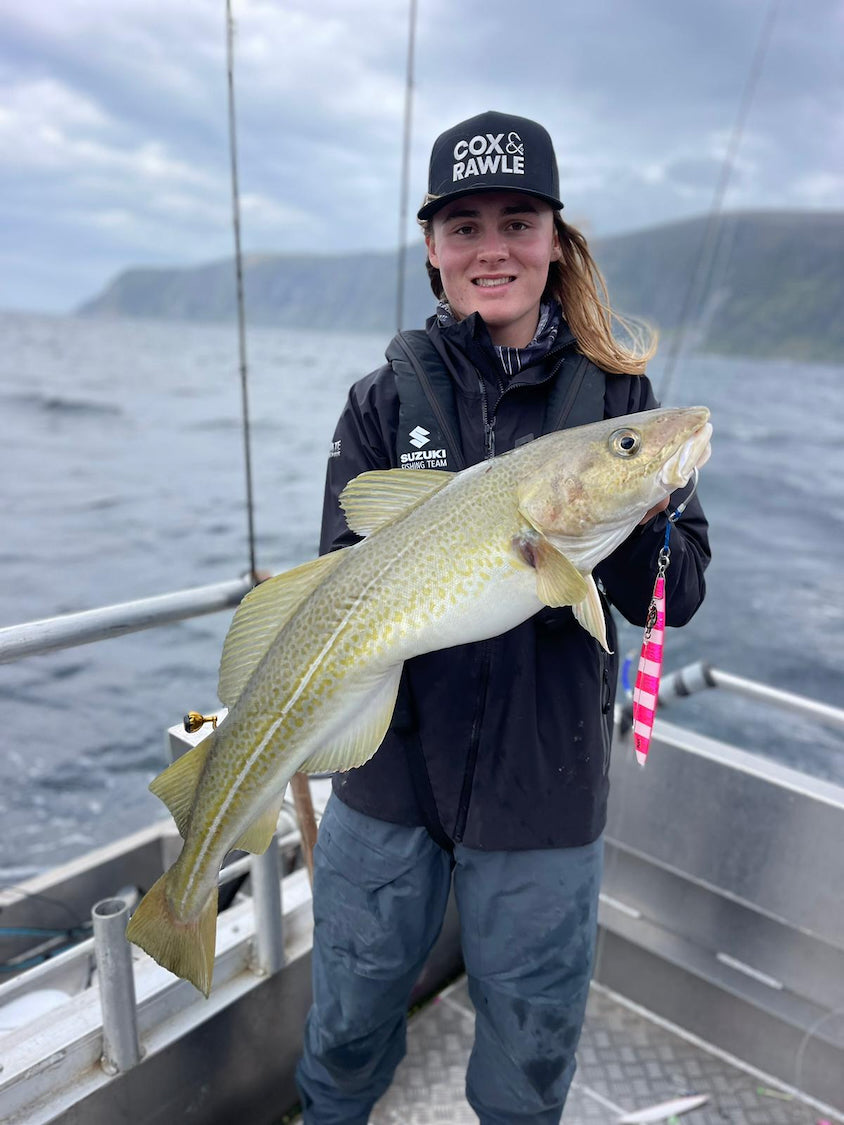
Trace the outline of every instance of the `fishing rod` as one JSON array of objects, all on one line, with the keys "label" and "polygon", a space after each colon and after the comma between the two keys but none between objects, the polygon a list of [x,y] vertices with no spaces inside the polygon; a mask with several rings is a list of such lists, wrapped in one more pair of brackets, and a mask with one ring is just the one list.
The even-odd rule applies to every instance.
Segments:
[{"label": "fishing rod", "polygon": [[231,7],[231,0],[226,0],[226,24],[229,136],[233,223],[235,250],[236,292],[243,437],[244,444],[245,478],[249,556],[249,573],[254,584],[259,581],[256,565],[253,482],[252,469],[245,324],[243,273],[240,228],[240,213],[238,179],[233,63],[234,47],[234,24]]},{"label": "fishing rod", "polygon": [[410,0],[409,11],[409,24],[404,113],[403,144],[401,177],[397,275],[396,316],[396,331],[401,332],[403,317],[406,259],[406,232],[409,186],[409,172],[414,74],[415,37],[417,0]]}]

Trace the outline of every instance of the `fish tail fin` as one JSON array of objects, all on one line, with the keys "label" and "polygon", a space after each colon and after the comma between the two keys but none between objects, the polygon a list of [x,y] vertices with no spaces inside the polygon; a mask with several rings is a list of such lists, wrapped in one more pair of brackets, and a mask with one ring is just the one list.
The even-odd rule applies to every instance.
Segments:
[{"label": "fish tail fin", "polygon": [[195,919],[182,920],[175,914],[167,893],[168,872],[157,880],[138,905],[127,926],[127,938],[144,950],[158,963],[180,977],[188,980],[207,997],[210,992],[213,973],[216,934],[217,896],[216,886],[209,896],[200,913]]}]

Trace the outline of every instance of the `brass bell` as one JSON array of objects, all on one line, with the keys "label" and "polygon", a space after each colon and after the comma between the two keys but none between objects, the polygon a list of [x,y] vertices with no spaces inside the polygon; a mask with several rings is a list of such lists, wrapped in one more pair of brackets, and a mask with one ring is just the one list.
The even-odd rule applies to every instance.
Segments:
[{"label": "brass bell", "polygon": [[204,716],[198,712],[194,711],[190,711],[183,717],[183,723],[185,731],[189,733],[194,733],[201,729],[204,724],[210,722],[213,729],[216,729],[218,716],[214,715]]}]

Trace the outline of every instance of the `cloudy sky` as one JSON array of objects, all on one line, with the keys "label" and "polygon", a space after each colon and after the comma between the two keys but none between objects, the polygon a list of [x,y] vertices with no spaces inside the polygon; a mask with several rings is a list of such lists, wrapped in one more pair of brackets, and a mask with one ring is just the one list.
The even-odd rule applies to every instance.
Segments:
[{"label": "cloudy sky", "polygon": [[[419,0],[410,203],[422,197],[431,142],[443,128],[488,108],[539,118],[555,139],[567,216],[593,235],[628,230],[701,213],[708,209],[762,29],[774,11],[772,32],[725,206],[840,209],[844,195],[843,0]],[[68,311],[128,265],[182,265],[228,256],[232,248],[228,163],[224,0],[0,0],[0,191],[3,203],[0,249],[0,307]],[[394,247],[397,241],[408,0],[234,0],[240,173],[245,248],[256,251],[335,251]]]}]

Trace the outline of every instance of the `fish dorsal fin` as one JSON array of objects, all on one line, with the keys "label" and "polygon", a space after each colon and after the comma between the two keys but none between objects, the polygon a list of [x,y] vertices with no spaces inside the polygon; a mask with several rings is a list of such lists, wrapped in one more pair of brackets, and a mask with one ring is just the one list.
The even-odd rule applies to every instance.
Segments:
[{"label": "fish dorsal fin", "polygon": [[343,728],[340,734],[314,752],[300,768],[303,773],[344,771],[362,765],[375,754],[387,733],[393,713],[403,665],[399,663],[382,676],[358,708],[355,719]]},{"label": "fish dorsal fin", "polygon": [[340,495],[340,503],[350,530],[361,536],[366,536],[395,519],[423,500],[437,492],[453,479],[455,474],[439,470],[421,470],[391,469],[368,471],[357,476],[348,483]]},{"label": "fish dorsal fin", "polygon": [[196,790],[205,765],[212,742],[211,734],[178,758],[152,781],[149,786],[150,791],[162,801],[171,813],[182,838],[186,837]]},{"label": "fish dorsal fin", "polygon": [[218,696],[227,707],[232,708],[241,694],[246,683],[281,629],[306,599],[343,559],[344,551],[338,550],[278,575],[258,585],[247,594],[239,605],[225,640],[220,665]]},{"label": "fish dorsal fin", "polygon": [[572,607],[576,619],[602,646],[610,654],[606,632],[606,622],[598,590],[591,574],[584,577],[588,591],[586,598]]}]

